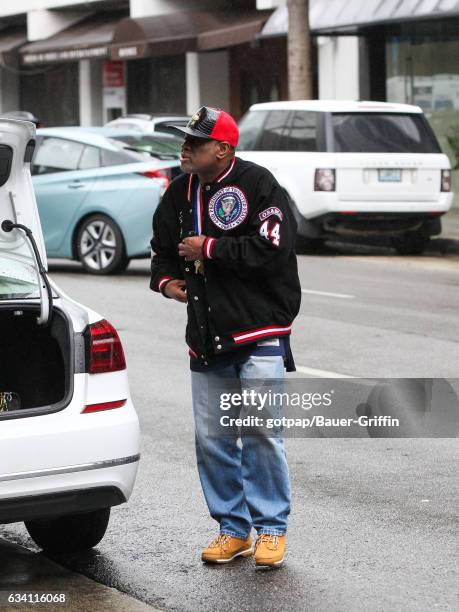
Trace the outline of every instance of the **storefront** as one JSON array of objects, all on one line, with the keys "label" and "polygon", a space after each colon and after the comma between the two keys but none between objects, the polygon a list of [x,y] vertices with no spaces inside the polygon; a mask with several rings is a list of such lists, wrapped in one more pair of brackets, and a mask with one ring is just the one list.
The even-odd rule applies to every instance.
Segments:
[{"label": "storefront", "polygon": [[[228,108],[238,117],[241,113],[241,108],[248,105],[243,97],[248,90],[240,84],[246,83],[248,72],[258,73],[260,61],[256,38],[270,13],[257,11],[189,11],[157,17],[128,18],[120,22],[114,34],[111,55],[113,60],[127,62],[127,105],[129,113],[174,114],[190,114],[203,103]],[[277,65],[277,57],[273,54],[272,65]]]},{"label": "storefront", "polygon": [[[459,162],[459,2],[440,0],[399,2],[390,0],[383,2],[369,2],[365,0],[349,0],[345,3],[327,0],[310,0],[310,26],[318,47],[319,98],[375,100],[419,105],[424,110],[444,150],[449,155],[453,168]],[[263,30],[263,35],[287,36],[288,27],[288,12],[286,4],[275,11]],[[459,191],[459,171],[453,173],[454,191]]]},{"label": "storefront", "polygon": [[25,44],[19,49],[18,107],[34,113],[44,125],[100,125],[117,116],[128,113],[167,114],[189,114],[205,104],[226,108],[239,118],[252,102],[283,99],[287,96],[286,50],[284,41],[261,41],[257,38],[271,11],[234,10],[230,11],[185,11],[157,16],[128,18],[125,11],[101,12],[85,18],[48,38]]},{"label": "storefront", "polygon": [[105,115],[103,85],[104,62],[110,58],[110,46],[115,28],[119,21],[126,16],[126,12],[102,12],[85,19],[49,38],[24,45],[20,50],[20,75],[19,98],[21,108],[32,112],[39,118],[43,125],[96,125],[102,123]]},{"label": "storefront", "polygon": [[443,146],[449,153],[454,164],[459,158],[459,17],[447,20],[435,20],[403,24],[386,28],[386,94],[389,101],[410,103],[421,106],[428,117]]}]

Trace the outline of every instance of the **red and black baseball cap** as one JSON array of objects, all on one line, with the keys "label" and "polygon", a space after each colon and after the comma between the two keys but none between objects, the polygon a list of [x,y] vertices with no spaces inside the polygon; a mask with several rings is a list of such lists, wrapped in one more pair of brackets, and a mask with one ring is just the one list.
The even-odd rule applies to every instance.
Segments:
[{"label": "red and black baseball cap", "polygon": [[196,112],[185,127],[177,126],[170,126],[184,133],[200,138],[211,139],[228,143],[234,147],[237,146],[239,138],[239,129],[234,119],[227,113],[223,110],[205,106],[203,106]]}]

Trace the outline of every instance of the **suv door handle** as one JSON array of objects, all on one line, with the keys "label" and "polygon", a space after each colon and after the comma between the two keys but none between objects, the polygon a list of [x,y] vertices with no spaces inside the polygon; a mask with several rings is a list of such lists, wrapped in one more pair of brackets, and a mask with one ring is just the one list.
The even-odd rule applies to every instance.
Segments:
[{"label": "suv door handle", "polygon": [[78,189],[84,187],[85,187],[85,183],[80,182],[79,180],[76,180],[71,183],[68,184],[68,188],[73,189]]}]

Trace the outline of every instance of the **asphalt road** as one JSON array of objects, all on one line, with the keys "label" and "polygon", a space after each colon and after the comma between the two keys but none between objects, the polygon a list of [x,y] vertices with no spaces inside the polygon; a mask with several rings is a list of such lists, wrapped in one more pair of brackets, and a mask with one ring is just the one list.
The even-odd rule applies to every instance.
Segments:
[{"label": "asphalt road", "polygon": [[[281,610],[325,612],[457,610],[457,470],[458,448],[456,439],[419,439],[323,438],[291,439],[286,442],[293,487],[293,505],[285,566],[278,571],[256,572],[250,558],[221,568],[204,566],[199,560],[200,550],[214,534],[216,525],[208,518],[195,467],[188,362],[183,340],[185,314],[183,306],[148,291],[148,261],[136,262],[117,279],[89,277],[75,264],[52,263],[51,274],[65,292],[104,315],[119,329],[127,357],[131,390],[143,426],[142,456],[136,488],[128,504],[114,509],[108,533],[97,549],[86,554],[54,557],[63,565],[147,603],[168,610]],[[355,252],[346,254],[331,251],[318,257],[300,256],[300,275],[304,291],[301,312],[294,329],[292,345],[299,372],[294,376],[436,377],[457,378],[459,357],[459,257],[398,258],[379,250],[369,256]],[[33,547],[21,525],[0,526],[0,536]]]}]

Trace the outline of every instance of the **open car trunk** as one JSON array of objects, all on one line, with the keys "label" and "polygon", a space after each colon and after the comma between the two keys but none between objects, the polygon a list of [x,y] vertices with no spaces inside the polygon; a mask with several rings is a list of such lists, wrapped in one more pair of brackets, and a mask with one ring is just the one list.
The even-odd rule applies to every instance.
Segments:
[{"label": "open car trunk", "polygon": [[69,329],[69,323],[62,313],[55,309],[49,326],[41,326],[36,323],[40,308],[27,306],[0,307],[0,416],[15,412],[17,416],[41,412],[42,407],[54,411],[62,408],[69,402],[73,388],[71,384],[71,351]]}]

